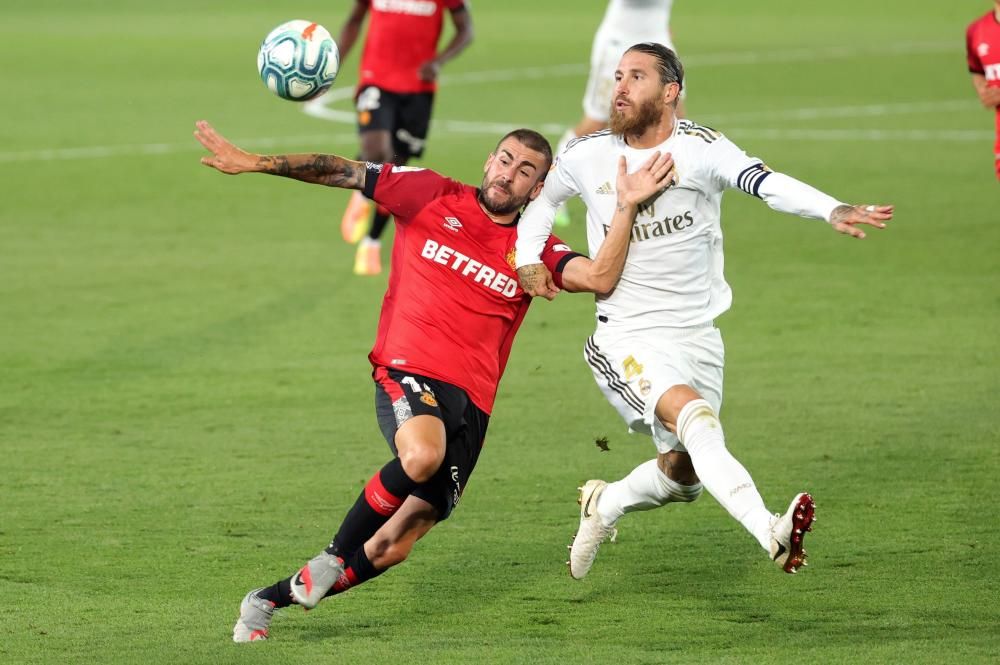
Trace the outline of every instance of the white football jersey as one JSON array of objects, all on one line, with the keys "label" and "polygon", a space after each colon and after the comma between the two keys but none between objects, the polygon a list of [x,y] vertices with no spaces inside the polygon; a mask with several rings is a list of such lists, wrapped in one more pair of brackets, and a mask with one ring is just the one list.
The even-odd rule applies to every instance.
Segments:
[{"label": "white football jersey", "polygon": [[644,34],[653,29],[661,31],[665,31],[669,23],[669,18],[673,0],[610,0],[600,28],[622,34]]},{"label": "white football jersey", "polygon": [[547,236],[555,206],[578,194],[587,206],[587,229],[590,257],[595,257],[615,212],[618,156],[626,156],[629,173],[637,170],[656,150],[672,153],[679,182],[640,208],[633,227],[631,243],[621,280],[610,294],[597,297],[597,313],[614,325],[635,329],[694,326],[710,322],[729,308],[733,297],[724,276],[720,207],[723,190],[737,187],[755,196],[762,180],[770,173],[759,159],[753,158],[716,131],[682,118],[675,123],[673,134],[663,143],[650,149],[633,149],[608,129],[570,142],[548,175],[541,197],[527,208],[519,224],[518,265],[536,262],[538,229],[546,229],[541,239]]}]

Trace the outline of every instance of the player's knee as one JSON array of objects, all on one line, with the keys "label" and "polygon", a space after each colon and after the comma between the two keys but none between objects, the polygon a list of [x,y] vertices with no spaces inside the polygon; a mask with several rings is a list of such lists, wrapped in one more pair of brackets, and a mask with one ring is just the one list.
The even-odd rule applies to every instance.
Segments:
[{"label": "player's knee", "polygon": [[388,568],[399,564],[406,560],[412,548],[412,542],[405,542],[393,541],[387,538],[380,538],[376,536],[369,543],[367,547],[369,559],[374,567],[379,570],[384,570]]},{"label": "player's knee", "polygon": [[688,385],[674,385],[661,395],[656,404],[655,415],[665,427],[671,431],[676,432],[678,418],[685,405],[692,401],[702,399],[701,395]]},{"label": "player's knee", "polygon": [[400,451],[400,459],[404,470],[407,476],[417,483],[427,482],[437,471],[443,462],[445,451],[444,446],[439,446],[428,443],[423,443],[415,445],[411,445]]}]

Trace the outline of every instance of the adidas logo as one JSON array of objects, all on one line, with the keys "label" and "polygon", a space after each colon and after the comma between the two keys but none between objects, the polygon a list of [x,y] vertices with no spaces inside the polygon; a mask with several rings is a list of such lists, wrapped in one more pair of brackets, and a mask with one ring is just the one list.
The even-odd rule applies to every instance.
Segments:
[{"label": "adidas logo", "polygon": [[615,193],[614,189],[609,182],[606,182],[599,187],[595,190],[596,194],[603,195],[611,195]]}]

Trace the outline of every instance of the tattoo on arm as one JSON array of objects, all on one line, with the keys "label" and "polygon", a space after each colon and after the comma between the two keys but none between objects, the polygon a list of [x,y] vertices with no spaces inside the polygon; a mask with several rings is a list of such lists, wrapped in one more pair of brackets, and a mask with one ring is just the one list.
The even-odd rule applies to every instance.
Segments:
[{"label": "tattoo on arm", "polygon": [[342,188],[360,189],[364,187],[366,172],[363,163],[328,154],[300,154],[298,155],[263,155],[259,157],[257,166],[260,172],[296,179],[307,182]]},{"label": "tattoo on arm", "polygon": [[544,279],[543,264],[536,264],[522,267],[518,269],[518,276],[523,290],[531,290],[538,287],[543,283]]},{"label": "tattoo on arm", "polygon": [[849,216],[853,212],[854,208],[853,206],[844,204],[836,207],[832,212],[830,218],[830,223],[833,224],[843,221],[845,217]]}]

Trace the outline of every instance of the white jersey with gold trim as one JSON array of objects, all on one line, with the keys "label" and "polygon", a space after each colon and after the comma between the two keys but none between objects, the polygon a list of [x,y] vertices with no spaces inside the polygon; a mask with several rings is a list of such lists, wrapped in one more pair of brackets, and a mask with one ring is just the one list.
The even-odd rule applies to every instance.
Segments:
[{"label": "white jersey with gold trim", "polygon": [[611,294],[597,297],[597,313],[613,324],[635,329],[695,326],[708,323],[730,308],[732,297],[724,273],[720,204],[723,190],[737,187],[754,196],[769,172],[759,159],[751,157],[717,131],[684,119],[676,121],[673,133],[664,143],[649,149],[633,149],[607,129],[576,140],[559,157],[538,200],[528,207],[519,224],[518,265],[530,264],[534,243],[526,232],[545,224],[551,215],[549,210],[578,194],[587,206],[587,231],[590,256],[595,256],[611,223],[616,204],[617,156],[625,155],[630,173],[635,170],[657,150],[673,154],[679,182],[640,209],[633,227],[630,249],[620,282]]}]

